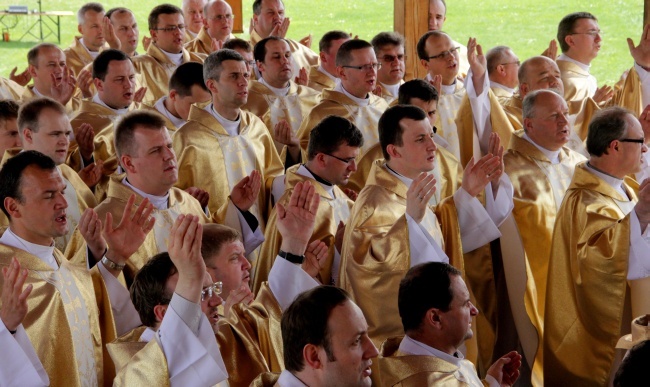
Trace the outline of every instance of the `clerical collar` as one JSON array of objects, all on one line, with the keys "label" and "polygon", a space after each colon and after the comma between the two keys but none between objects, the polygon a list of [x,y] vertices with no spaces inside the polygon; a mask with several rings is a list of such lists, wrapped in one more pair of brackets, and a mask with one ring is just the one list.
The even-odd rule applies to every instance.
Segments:
[{"label": "clerical collar", "polygon": [[183,53],[182,49],[181,52],[177,54],[167,52],[161,48],[159,47],[158,47],[162,53],[163,53],[167,56],[170,61],[178,66],[182,64],[183,62]]},{"label": "clerical collar", "polygon": [[627,194],[623,188],[623,184],[624,180],[618,178],[606,173],[606,172],[600,170],[595,167],[588,161],[586,164],[587,170],[598,177],[604,181],[618,192],[622,194],[626,198],[630,199]]},{"label": "clerical collar", "polygon": [[380,82],[381,87],[385,89],[389,92],[389,94],[395,97],[397,97],[398,96],[399,88],[401,85],[399,81],[397,84],[391,85],[385,84]]},{"label": "clerical collar", "polygon": [[575,64],[585,71],[589,73],[591,65],[585,64],[583,63],[571,58],[564,54],[559,55],[556,60],[561,60],[570,62]]},{"label": "clerical collar", "polygon": [[320,184],[324,190],[328,192],[333,199],[334,197],[334,188],[333,184],[313,173],[305,164],[301,164],[296,173],[296,174],[312,178]]},{"label": "clerical collar", "polygon": [[515,89],[504,85],[494,81],[490,80],[490,87],[502,89],[506,91],[511,94],[514,94],[515,90]]},{"label": "clerical collar", "polygon": [[189,33],[191,37],[196,38],[198,35],[198,33],[195,33],[188,29],[186,29],[188,33]]},{"label": "clerical collar", "polygon": [[167,191],[166,195],[162,196],[157,196],[149,194],[135,187],[127,181],[127,177],[122,180],[123,184],[131,189],[142,197],[148,199],[156,209],[161,210],[166,210],[169,206],[169,191]]},{"label": "clerical collar", "polygon": [[287,86],[283,88],[276,88],[272,86],[265,81],[263,77],[258,79],[259,82],[264,85],[268,88],[277,96],[287,96],[289,92],[290,87],[290,83],[289,81]]},{"label": "clerical collar", "polygon": [[283,370],[280,375],[277,381],[277,385],[283,387],[306,387],[308,386],[304,383],[292,373],[287,370]]},{"label": "clerical collar", "polygon": [[148,327],[146,327],[144,331],[142,333],[139,339],[140,342],[144,342],[147,343],[154,339],[156,334],[156,333],[152,328]]},{"label": "clerical collar", "polygon": [[233,137],[239,135],[239,130],[241,119],[241,111],[236,120],[234,121],[228,119],[219,114],[214,107],[212,102],[204,108],[213,115],[216,120],[220,123],[229,135]]},{"label": "clerical collar", "polygon": [[319,65],[317,69],[317,70],[325,75],[333,81],[336,81],[338,78],[335,76],[331,74],[320,65]]},{"label": "clerical collar", "polygon": [[359,98],[351,94],[347,91],[344,88],[340,79],[337,79],[335,82],[336,84],[333,91],[337,91],[342,93],[354,101],[357,105],[362,106],[368,106],[370,100],[368,95],[367,94],[365,98]]},{"label": "clerical collar", "polygon": [[413,179],[411,179],[397,172],[393,169],[386,163],[385,165],[388,171],[395,176],[401,181],[409,188],[413,181]]},{"label": "clerical collar", "polygon": [[453,364],[459,367],[461,366],[461,361],[465,358],[461,352],[457,351],[452,355],[449,354],[432,347],[405,335],[400,344],[399,349],[401,352],[412,355],[416,355],[433,356]]},{"label": "clerical collar", "polygon": [[59,264],[53,256],[55,247],[54,240],[50,246],[45,246],[29,242],[18,236],[10,228],[9,226],[0,238],[0,243],[18,249],[25,251],[37,257],[49,265],[52,269],[56,270],[59,268]]},{"label": "clerical collar", "polygon": [[155,103],[154,108],[171,121],[175,125],[178,130],[187,122],[181,118],[175,116],[170,112],[169,112],[164,103],[168,96],[163,96]]},{"label": "clerical collar", "polygon": [[47,96],[43,95],[40,91],[39,92],[35,86],[32,88],[32,92],[38,97],[45,97]]},{"label": "clerical collar", "polygon": [[560,161],[559,154],[560,156],[560,150],[555,151],[549,150],[543,147],[542,147],[536,143],[524,132],[523,137],[523,138],[534,146],[547,157],[552,164],[558,164]]},{"label": "clerical collar", "polygon": [[79,41],[81,45],[92,58],[93,60],[99,55],[100,51],[93,51],[89,50],[87,46],[85,45],[84,40],[82,37]]},{"label": "clerical collar", "polygon": [[101,100],[98,93],[93,96],[92,101],[111,110],[117,115],[123,115],[127,113],[128,113],[128,106],[123,108],[118,108],[118,109],[108,106],[105,102]]}]

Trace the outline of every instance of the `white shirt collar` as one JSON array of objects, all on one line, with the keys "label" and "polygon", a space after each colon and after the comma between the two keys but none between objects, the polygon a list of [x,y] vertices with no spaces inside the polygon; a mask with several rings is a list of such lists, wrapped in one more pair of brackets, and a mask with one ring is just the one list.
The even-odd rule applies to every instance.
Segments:
[{"label": "white shirt collar", "polygon": [[[315,180],[316,180],[313,174],[306,168],[304,164],[301,164],[297,171],[296,170],[296,174],[314,179]],[[317,181],[322,187],[323,189],[329,193],[330,197],[335,198],[334,191],[334,186],[332,185],[327,185]]]},{"label": "white shirt collar", "polygon": [[128,106],[123,108],[117,109],[115,109],[109,106],[101,100],[98,93],[93,96],[92,101],[107,108],[111,110],[117,115],[123,115],[127,113],[128,113]]},{"label": "white shirt collar", "polygon": [[623,188],[623,184],[624,180],[620,179],[597,170],[587,162],[586,164],[587,170],[598,177],[604,181],[618,192],[622,194],[623,197],[628,198],[627,194]]},{"label": "white shirt collar", "polygon": [[561,161],[560,160],[559,158],[560,150],[555,151],[549,150],[543,147],[542,147],[536,143],[524,132],[523,137],[523,138],[533,145],[539,150],[547,157],[552,164],[557,164]]},{"label": "white shirt collar", "polygon": [[150,327],[146,327],[146,328],[142,333],[139,340],[140,342],[144,342],[148,343],[149,342],[155,338],[156,332],[152,329]]},{"label": "white shirt collar", "polygon": [[213,103],[211,103],[204,108],[211,114],[213,115],[215,119],[219,122],[230,136],[234,137],[239,135],[239,128],[241,120],[241,111],[236,121],[232,121],[220,115],[214,108]]},{"label": "white shirt collar", "polygon": [[182,64],[183,62],[183,53],[182,49],[181,52],[177,54],[167,52],[161,48],[159,47],[158,47],[162,53],[164,53],[168,58],[171,62],[178,66]]},{"label": "white shirt collar", "polygon": [[380,82],[381,87],[385,88],[389,93],[397,99],[399,90],[399,88],[401,85],[399,81],[397,84],[391,85],[385,84]]},{"label": "white shirt collar", "polygon": [[370,99],[368,94],[365,98],[359,98],[355,96],[354,96],[345,90],[339,78],[335,82],[336,84],[333,91],[337,91],[342,93],[354,101],[357,105],[362,106],[368,106],[369,104]]},{"label": "white shirt collar", "polygon": [[53,255],[55,247],[54,241],[50,246],[45,246],[29,242],[16,235],[9,226],[0,238],[0,243],[18,249],[25,251],[39,258],[55,270],[59,269],[59,265]]},{"label": "white shirt collar", "polygon": [[188,34],[194,38],[196,38],[198,35],[198,33],[195,33],[188,29],[187,28],[187,32],[190,33]]},{"label": "white shirt collar", "polygon": [[338,78],[335,76],[331,74],[320,65],[319,65],[317,69],[318,71],[322,73],[328,77],[333,81],[336,81]]},{"label": "white shirt collar", "polygon": [[287,96],[289,92],[290,86],[290,84],[283,88],[276,88],[268,84],[262,77],[258,79],[259,82],[268,88],[277,96]]},{"label": "white shirt collar", "polygon": [[169,97],[163,96],[155,103],[154,108],[171,121],[175,125],[177,129],[180,129],[187,121],[184,120],[175,116],[170,112],[168,110],[164,104],[164,101]]},{"label": "white shirt collar", "polygon": [[43,95],[40,91],[39,92],[35,86],[32,89],[33,93],[38,97],[45,97],[47,96]]},{"label": "white shirt collar", "polygon": [[385,163],[386,169],[387,171],[396,177],[401,181],[409,188],[413,181],[413,179],[411,179],[403,175],[402,175],[395,171],[386,164]]},{"label": "white shirt collar", "polygon": [[164,210],[168,208],[169,198],[169,191],[163,196],[157,196],[149,194],[135,187],[128,182],[127,178],[124,178],[122,183],[144,198],[147,198],[153,205],[156,209],[160,210]]},{"label": "white shirt collar", "polygon": [[281,387],[306,387],[306,384],[305,384],[289,371],[283,370],[278,380],[277,379],[277,384]]},{"label": "white shirt collar", "polygon": [[412,355],[416,355],[433,356],[441,359],[460,367],[460,363],[464,358],[463,354],[459,351],[456,352],[456,356],[451,355],[422,343],[411,338],[407,335],[405,335],[400,344],[399,349],[401,352]]},{"label": "white shirt collar", "polygon": [[511,88],[497,82],[490,80],[490,87],[502,89],[506,91],[511,94],[514,94],[515,90],[514,88]]},{"label": "white shirt collar", "polygon": [[583,63],[571,58],[564,54],[559,55],[556,60],[561,60],[570,62],[575,64],[584,70],[588,72],[589,72],[591,66]]},{"label": "white shirt collar", "polygon": [[81,45],[92,58],[93,60],[99,55],[100,51],[90,51],[85,44],[83,39],[82,37],[79,41]]}]

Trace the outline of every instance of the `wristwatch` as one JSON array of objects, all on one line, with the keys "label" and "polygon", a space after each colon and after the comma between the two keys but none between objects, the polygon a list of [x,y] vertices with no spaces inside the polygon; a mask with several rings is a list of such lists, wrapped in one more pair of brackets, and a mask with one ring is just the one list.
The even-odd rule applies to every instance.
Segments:
[{"label": "wristwatch", "polygon": [[301,264],[304,262],[305,256],[303,255],[297,255],[293,254],[280,250],[278,254],[281,257],[292,263],[297,264]]},{"label": "wristwatch", "polygon": [[126,265],[124,264],[119,264],[112,261],[105,256],[101,259],[101,261],[107,268],[120,271],[123,270]]}]

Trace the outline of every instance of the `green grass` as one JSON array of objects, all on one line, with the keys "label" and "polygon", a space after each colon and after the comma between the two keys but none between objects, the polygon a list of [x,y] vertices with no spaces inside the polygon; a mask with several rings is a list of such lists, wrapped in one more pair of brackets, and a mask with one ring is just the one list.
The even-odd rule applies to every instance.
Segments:
[{"label": "green grass", "polygon": [[[576,11],[589,11],[599,17],[600,28],[605,32],[603,46],[598,58],[592,64],[592,72],[602,84],[615,82],[623,71],[631,66],[632,62],[625,38],[630,37],[638,42],[642,28],[643,2],[630,0],[594,1],[567,0],[563,1],[552,0],[545,3],[530,0],[508,1],[499,3],[473,0],[452,0],[449,4],[445,29],[456,41],[465,42],[470,35],[476,36],[486,50],[495,45],[507,45],[513,48],[518,56],[522,59],[541,53],[555,35],[558,21],[566,14]],[[317,49],[317,43],[324,32],[334,29],[348,31],[368,40],[378,32],[393,29],[392,11],[393,3],[388,0],[285,0],[287,15],[293,19],[288,35],[296,40],[312,32],[314,39],[313,48]],[[37,41],[0,42],[0,74],[6,77],[14,66],[24,70],[26,64],[26,53]],[[141,36],[146,33],[146,20],[149,10],[159,2],[123,0],[103,2],[106,8],[121,5],[134,10],[141,29]],[[68,47],[77,30],[75,17],[63,17],[61,47]],[[84,2],[78,1],[44,0],[44,10],[65,10],[75,12]],[[27,28],[27,17],[18,17],[18,26],[10,31],[12,39],[17,40]],[[6,9],[9,4],[27,4],[31,9],[36,7],[36,0],[3,0],[0,9]],[[246,0],[243,11],[245,30],[251,17],[251,0]]]}]

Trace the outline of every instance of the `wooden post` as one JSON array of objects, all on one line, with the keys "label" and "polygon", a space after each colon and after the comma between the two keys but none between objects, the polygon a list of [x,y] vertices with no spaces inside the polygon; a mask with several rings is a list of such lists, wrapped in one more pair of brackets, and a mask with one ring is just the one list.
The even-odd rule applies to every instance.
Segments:
[{"label": "wooden post", "polygon": [[[405,54],[407,55],[405,76],[405,80],[417,78],[424,78],[426,72],[424,68],[420,65],[416,48],[419,38],[428,31],[429,0],[394,0],[394,30],[402,34],[405,38]],[[648,3],[650,0],[644,0]]]},{"label": "wooden post", "polygon": [[643,17],[644,23],[644,27],[646,24],[650,24],[650,0],[644,0],[644,19]]},{"label": "wooden post", "polygon": [[224,0],[232,7],[232,11],[235,16],[233,23],[233,33],[243,33],[243,9],[242,0]]}]

